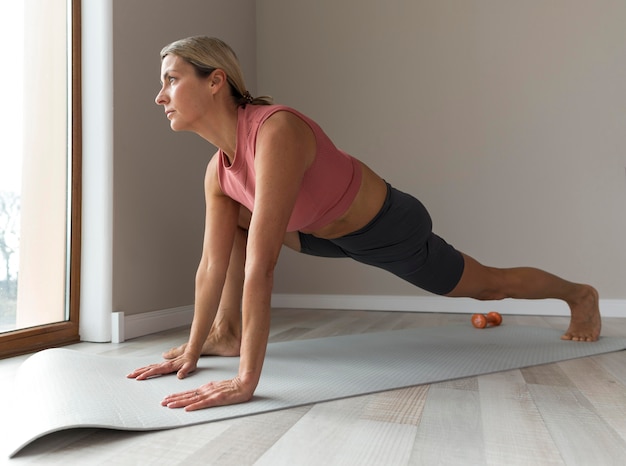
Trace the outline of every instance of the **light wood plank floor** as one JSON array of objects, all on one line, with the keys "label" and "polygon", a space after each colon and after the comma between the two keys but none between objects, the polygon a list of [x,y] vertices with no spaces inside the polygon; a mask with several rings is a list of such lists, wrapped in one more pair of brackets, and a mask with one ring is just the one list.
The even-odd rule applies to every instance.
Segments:
[{"label": "light wood plank floor", "polygon": [[[7,464],[110,465],[313,465],[317,466],[338,465],[542,465],[546,464],[599,465],[626,464],[626,352],[619,352],[582,359],[357,397],[247,417],[166,431],[143,433],[82,429],[53,434],[33,443]],[[469,315],[356,311],[274,310],[270,342],[458,323],[469,323]],[[116,356],[160,355],[161,351],[186,341],[187,328],[148,336],[119,344],[76,344],[71,348],[87,352]],[[532,325],[566,329],[568,319],[559,317],[505,316],[505,324]],[[0,361],[0,396],[6,401],[9,387],[24,356]],[[603,336],[626,336],[626,318],[604,320]]]}]

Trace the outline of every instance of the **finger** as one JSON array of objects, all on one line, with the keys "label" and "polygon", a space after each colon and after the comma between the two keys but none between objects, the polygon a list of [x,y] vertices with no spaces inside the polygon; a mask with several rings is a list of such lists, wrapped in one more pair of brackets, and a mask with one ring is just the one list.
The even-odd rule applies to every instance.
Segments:
[{"label": "finger", "polygon": [[136,378],[147,371],[151,370],[152,366],[145,366],[147,367],[143,367],[136,369],[132,372],[127,375],[128,378]]},{"label": "finger", "polygon": [[201,393],[197,390],[192,390],[188,391],[182,392],[170,395],[164,398],[162,402],[161,401],[162,406],[166,406],[169,408],[181,408],[197,402],[201,399]]},{"label": "finger", "polygon": [[145,380],[151,377],[168,374],[175,370],[169,362],[158,364],[152,365],[139,369],[134,372],[136,380]]},{"label": "finger", "polygon": [[203,409],[218,406],[225,403],[217,401],[223,398],[222,394],[218,391],[212,391],[199,395],[201,396],[193,397],[189,398],[183,407],[184,407],[185,411],[191,411]]},{"label": "finger", "polygon": [[230,381],[226,381],[218,383],[211,383],[204,385],[199,389],[182,393],[168,397],[167,401],[164,405],[170,408],[185,408],[185,411],[191,411],[225,405],[239,403],[245,400],[237,390],[233,390]]},{"label": "finger", "polygon": [[136,378],[144,369],[142,368],[138,368],[140,369],[136,369],[132,372],[126,375],[127,378]]},{"label": "finger", "polygon": [[194,371],[196,367],[195,364],[193,364],[188,362],[184,364],[183,364],[182,368],[177,372],[177,375],[178,379],[184,379],[189,373]]},{"label": "finger", "polygon": [[163,375],[163,373],[154,368],[152,369],[147,370],[135,377],[136,380],[146,380],[146,379],[160,375]]},{"label": "finger", "polygon": [[239,403],[245,400],[240,398],[240,394],[235,392],[228,391],[215,387],[214,389],[195,399],[191,399],[189,403],[184,407],[186,411],[190,411]]},{"label": "finger", "polygon": [[183,408],[188,412],[203,409],[217,406],[220,404],[215,403],[215,401],[211,398],[205,398],[187,405]]}]

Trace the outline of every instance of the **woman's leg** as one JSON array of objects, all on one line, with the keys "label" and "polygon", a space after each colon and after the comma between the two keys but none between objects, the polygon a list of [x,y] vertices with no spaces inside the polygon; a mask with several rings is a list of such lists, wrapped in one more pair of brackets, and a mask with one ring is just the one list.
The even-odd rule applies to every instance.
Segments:
[{"label": "woman's leg", "polygon": [[480,300],[498,300],[506,298],[531,299],[542,299],[553,298],[563,300],[568,304],[571,314],[571,321],[568,329],[563,335],[561,339],[579,341],[594,341],[598,339],[601,329],[601,319],[599,309],[599,299],[597,291],[591,286],[569,282],[549,273],[533,268],[522,267],[518,268],[502,269],[484,266],[471,257],[464,254],[465,266],[462,276],[458,284],[447,296],[454,297],[468,297]]}]

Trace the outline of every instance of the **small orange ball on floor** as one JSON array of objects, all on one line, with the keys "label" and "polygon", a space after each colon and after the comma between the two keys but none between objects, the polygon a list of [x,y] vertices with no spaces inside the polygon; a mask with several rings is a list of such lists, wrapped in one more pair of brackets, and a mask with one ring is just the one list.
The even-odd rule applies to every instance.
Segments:
[{"label": "small orange ball on floor", "polygon": [[502,321],[502,316],[497,312],[490,312],[486,315],[482,314],[473,314],[471,319],[473,327],[481,329],[487,327],[488,325],[493,326],[499,326]]}]

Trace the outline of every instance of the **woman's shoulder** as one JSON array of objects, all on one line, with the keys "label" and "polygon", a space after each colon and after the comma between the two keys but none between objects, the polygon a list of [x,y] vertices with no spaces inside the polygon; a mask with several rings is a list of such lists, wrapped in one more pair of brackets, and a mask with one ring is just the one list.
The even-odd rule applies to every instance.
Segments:
[{"label": "woman's shoulder", "polygon": [[[306,115],[290,106],[277,104],[270,105],[247,105],[243,112],[245,122],[241,127],[249,126],[252,131],[248,130],[247,134],[255,133],[270,117],[277,116],[273,120],[280,120],[284,122],[294,121],[294,116],[305,123],[315,132],[319,131],[319,126],[316,122]],[[281,118],[277,113],[283,113]]]},{"label": "woman's shoulder", "polygon": [[256,120],[261,119],[265,119],[277,112],[283,112],[281,111],[292,113],[304,117],[300,112],[293,108],[288,106],[279,104],[263,105],[253,105],[249,104],[242,109],[242,113],[250,119]]},{"label": "woman's shoulder", "polygon": [[205,183],[218,179],[218,167],[220,163],[220,160],[222,156],[221,150],[218,149],[215,153],[209,160],[206,167],[205,172]]}]

